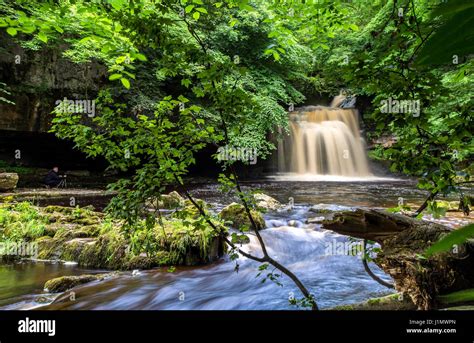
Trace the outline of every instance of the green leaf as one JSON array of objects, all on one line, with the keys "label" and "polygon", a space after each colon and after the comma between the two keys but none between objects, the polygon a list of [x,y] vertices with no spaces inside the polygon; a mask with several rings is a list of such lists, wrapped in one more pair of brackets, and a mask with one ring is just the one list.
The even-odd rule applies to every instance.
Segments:
[{"label": "green leaf", "polygon": [[351,30],[355,31],[359,31],[359,27],[358,26],[354,24],[350,24],[349,27]]},{"label": "green leaf", "polygon": [[113,81],[118,79],[122,78],[122,74],[114,73],[116,74],[113,74],[109,76],[109,80]]},{"label": "green leaf", "polygon": [[436,298],[441,302],[445,304],[449,304],[463,302],[469,302],[474,301],[474,289],[465,289],[467,290],[463,290],[455,292],[445,295],[441,295]]},{"label": "green leaf", "polygon": [[109,0],[109,2],[115,10],[120,10],[126,2],[128,0]]},{"label": "green leaf", "polygon": [[243,3],[242,2],[239,6],[240,10],[252,11],[256,10],[253,7],[247,4]]},{"label": "green leaf", "polygon": [[198,7],[200,8],[196,8],[196,10],[202,13],[207,14],[208,13],[206,9],[202,7]]},{"label": "green leaf", "polygon": [[450,233],[438,241],[425,251],[425,256],[429,257],[437,253],[449,251],[453,248],[454,245],[458,245],[462,244],[469,238],[474,237],[474,224],[470,224],[466,226],[455,230]]},{"label": "green leaf", "polygon": [[474,40],[472,37],[472,28],[474,24],[474,11],[472,7],[457,12],[452,18],[448,19],[445,24],[438,28],[436,32],[427,40],[417,56],[416,63],[420,65],[435,64],[452,64],[454,55],[458,55],[459,60],[462,56],[474,53]]},{"label": "green leaf", "polygon": [[190,13],[193,9],[195,6],[196,5],[188,5],[187,7],[186,5],[185,11],[186,13]]},{"label": "green leaf", "polygon": [[191,80],[187,79],[182,79],[181,82],[181,84],[187,88],[188,88],[191,83]]},{"label": "green leaf", "polygon": [[196,11],[196,12],[193,13],[193,17],[196,21],[197,20],[200,18],[200,13]]},{"label": "green leaf", "polygon": [[121,80],[120,78],[121,82],[125,88],[129,89],[130,88],[130,84],[129,80],[125,78],[121,78]]},{"label": "green leaf", "polygon": [[14,36],[17,34],[17,30],[15,28],[11,27],[8,27],[10,28],[6,28],[8,29],[6,30],[9,35]]},{"label": "green leaf", "polygon": [[37,36],[39,40],[44,41],[42,42],[46,43],[48,42],[48,38],[46,34],[43,32],[39,32]]},{"label": "green leaf", "polygon": [[135,54],[135,56],[138,60],[143,61],[147,61],[147,60],[146,56],[140,53],[136,53],[138,54]]}]

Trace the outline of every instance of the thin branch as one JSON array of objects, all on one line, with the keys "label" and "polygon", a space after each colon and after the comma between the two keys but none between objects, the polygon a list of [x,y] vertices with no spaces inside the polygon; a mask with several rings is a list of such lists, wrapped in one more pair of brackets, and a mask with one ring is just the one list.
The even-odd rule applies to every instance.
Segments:
[{"label": "thin branch", "polygon": [[363,251],[362,262],[365,270],[372,279],[373,279],[380,284],[386,287],[393,289],[395,288],[394,285],[383,280],[373,273],[369,266],[366,257],[365,259],[366,252],[366,248],[367,240],[363,239]]},{"label": "thin branch", "polygon": [[416,210],[414,214],[412,214],[412,217],[416,217],[425,210],[428,205],[428,203],[434,199],[437,195],[440,192],[438,191],[433,191],[435,192],[431,192],[422,205]]},{"label": "thin branch", "polygon": [[[311,305],[313,310],[318,310],[317,304],[310,293],[299,279],[289,270],[284,266],[269,256],[263,239],[260,234],[247,202],[244,197],[234,168],[232,164],[230,164],[231,172],[234,177],[236,188],[240,199],[244,207],[253,229],[261,247],[264,256],[262,258],[256,257],[245,252],[240,249],[237,249],[242,255],[260,262],[267,262],[280,270],[290,278],[296,285]],[[194,200],[177,176],[174,174],[175,178],[184,190],[184,192],[188,198],[198,210],[205,219],[208,224],[219,232],[221,232],[209,219],[204,211]],[[191,35],[198,43],[205,54],[207,55],[207,50],[205,45],[197,33],[193,29],[188,21],[184,20]],[[227,127],[221,111],[219,111],[221,121],[225,136],[225,141],[227,145],[229,143],[229,139]],[[223,237],[227,244],[236,249],[235,245],[226,237]],[[215,82],[212,82],[213,87],[216,89]],[[225,236],[222,232],[221,236]],[[209,68],[209,63],[206,64]]]}]

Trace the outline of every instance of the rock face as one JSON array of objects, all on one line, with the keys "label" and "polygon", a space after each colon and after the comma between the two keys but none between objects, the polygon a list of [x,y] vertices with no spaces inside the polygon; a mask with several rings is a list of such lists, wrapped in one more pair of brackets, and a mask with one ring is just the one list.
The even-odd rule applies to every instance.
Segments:
[{"label": "rock face", "polygon": [[0,192],[10,191],[14,189],[15,189],[19,179],[18,174],[14,173],[0,173]]},{"label": "rock face", "polygon": [[[252,230],[252,226],[244,207],[242,204],[232,203],[226,207],[219,213],[219,217],[226,221],[232,222],[232,227],[239,229],[246,227],[250,230]],[[258,230],[265,228],[265,221],[261,213],[255,210],[251,210],[251,214],[254,220]]]},{"label": "rock face", "polygon": [[254,193],[254,198],[256,202],[257,208],[265,210],[270,210],[275,211],[281,208],[282,208],[282,204],[278,201],[270,196],[267,195],[263,193]]},{"label": "rock face", "polygon": [[16,104],[0,103],[0,130],[9,130],[35,132],[45,132],[49,130],[52,116],[51,111],[54,107],[56,101],[66,97],[72,100],[93,99],[100,86],[107,81],[106,72],[108,68],[96,62],[78,64],[62,57],[62,53],[66,46],[62,46],[52,49],[43,49],[39,52],[25,49],[16,44],[12,38],[2,32],[0,36],[1,45],[4,49],[0,57],[0,79],[6,83],[11,95],[6,97]]}]

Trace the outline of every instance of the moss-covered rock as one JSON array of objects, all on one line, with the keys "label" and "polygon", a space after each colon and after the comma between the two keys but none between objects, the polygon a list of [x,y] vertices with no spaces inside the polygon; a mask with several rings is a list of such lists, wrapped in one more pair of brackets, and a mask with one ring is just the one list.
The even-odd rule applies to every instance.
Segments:
[{"label": "moss-covered rock", "polygon": [[[252,225],[244,206],[242,204],[232,203],[231,204],[222,209],[222,210],[219,214],[220,218],[227,222],[227,221],[232,222],[232,227],[237,229],[241,229],[245,227],[252,231]],[[261,213],[255,210],[249,210],[253,218],[258,230],[265,228],[265,221]]]},{"label": "moss-covered rock", "polygon": [[[133,270],[138,269],[143,270],[150,269],[159,265],[161,265],[160,261],[154,257],[140,255],[138,256],[133,256],[126,264],[126,269]],[[162,262],[168,262],[167,260],[165,261],[161,261]]]},{"label": "moss-covered rock", "polygon": [[16,173],[0,173],[0,192],[3,192],[10,191],[16,188],[19,178],[18,174]]},{"label": "moss-covered rock", "polygon": [[111,276],[113,274],[108,274],[88,275],[72,276],[64,276],[52,279],[47,281],[44,286],[45,291],[53,293],[57,293],[64,292],[73,288],[80,285],[94,281],[102,280],[106,278]]},{"label": "moss-covered rock", "polygon": [[160,198],[152,198],[147,201],[146,206],[154,208],[165,209],[174,209],[179,208],[184,206],[184,202],[185,200],[178,192],[174,191],[171,192],[167,194],[162,194]]},{"label": "moss-covered rock", "polygon": [[[163,218],[152,227],[148,227],[144,221],[137,222],[133,228],[123,227],[123,222],[105,217],[101,214],[88,209],[53,206],[41,208],[26,204],[21,206],[9,205],[8,209],[0,208],[0,228],[6,235],[6,239],[24,239],[35,240],[38,245],[38,258],[43,259],[65,261],[75,261],[81,266],[95,268],[120,269],[147,269],[163,265],[188,265],[205,264],[216,260],[225,253],[225,245],[220,235],[226,230],[219,221],[213,219],[220,232],[217,232],[195,212],[194,206],[188,208],[184,202],[184,208],[174,212],[171,217]],[[37,222],[44,226],[43,230],[37,231]],[[200,202],[202,206],[206,206],[205,202]],[[11,229],[5,230],[5,225]]]},{"label": "moss-covered rock", "polygon": [[180,207],[184,205],[184,199],[178,192],[174,191],[168,194],[162,195],[161,204],[163,208],[167,208],[169,209],[176,208]]}]

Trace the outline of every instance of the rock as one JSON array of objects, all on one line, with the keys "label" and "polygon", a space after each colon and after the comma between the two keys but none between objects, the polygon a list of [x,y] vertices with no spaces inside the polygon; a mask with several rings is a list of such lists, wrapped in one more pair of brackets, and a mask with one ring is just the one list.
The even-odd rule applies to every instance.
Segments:
[{"label": "rock", "polygon": [[282,208],[282,204],[278,201],[270,196],[267,195],[263,193],[256,193],[253,195],[256,202],[256,205],[258,209],[263,210],[270,210],[275,211],[281,208]]},{"label": "rock", "polygon": [[115,169],[108,169],[104,171],[102,175],[105,177],[108,177],[115,176],[119,175],[119,171]]},{"label": "rock", "polygon": [[301,221],[295,220],[289,220],[287,224],[287,225],[292,227],[296,227],[298,228],[303,226],[303,223]]},{"label": "rock", "polygon": [[178,192],[174,191],[168,194],[162,195],[162,198],[160,202],[163,209],[164,208],[171,209],[180,207],[184,205],[184,199]]},{"label": "rock", "polygon": [[111,275],[110,272],[109,274],[89,275],[89,274],[77,276],[65,276],[52,279],[46,282],[44,286],[45,291],[53,293],[57,293],[64,292],[77,286],[94,281],[102,280]]},{"label": "rock", "polygon": [[161,199],[154,198],[149,200],[146,205],[149,207],[156,207],[162,209],[174,209],[182,207],[185,205],[185,200],[178,192],[174,191],[170,192],[171,193],[161,195]]},{"label": "rock", "polygon": [[[40,236],[27,239],[35,239],[38,249],[36,258],[40,259],[60,261],[74,261],[81,267],[120,270],[147,269],[165,265],[190,265],[207,264],[217,260],[224,255],[226,247],[221,235],[227,234],[227,230],[218,219],[212,219],[215,225],[219,228],[218,232],[208,225],[203,225],[199,218],[195,217],[193,212],[185,206],[168,218],[164,218],[152,228],[148,228],[149,235],[136,234],[134,238],[141,249],[131,249],[130,238],[126,236],[122,226],[122,221],[109,219],[103,214],[82,208],[73,208],[56,206],[38,207],[32,205],[0,204],[0,210],[7,209],[8,218],[16,223],[30,227],[33,213],[35,222],[44,223],[44,229]],[[28,230],[22,233],[24,239],[32,232]],[[152,248],[146,250],[142,247],[149,243]],[[144,223],[137,223],[137,228],[143,229]],[[28,215],[16,215],[24,210]],[[84,224],[88,218],[93,224]],[[7,237],[11,232],[6,229],[5,233]],[[0,232],[3,227],[0,222]],[[195,229],[199,224],[199,230]],[[203,201],[201,205],[206,206]]]},{"label": "rock", "polygon": [[310,211],[313,212],[321,214],[325,214],[333,212],[332,211],[328,209],[320,208],[318,208],[314,206],[310,208]]},{"label": "rock", "polygon": [[328,310],[390,310],[388,311],[397,310],[416,310],[416,307],[413,303],[410,298],[406,296],[402,296],[399,292],[395,294],[393,294],[377,298],[372,298],[364,302],[360,303],[346,305],[342,305],[331,308]]},{"label": "rock", "polygon": [[327,218],[323,216],[318,216],[320,217],[316,217],[308,218],[306,221],[307,224],[322,224]]},{"label": "rock", "polygon": [[40,296],[34,299],[35,302],[41,304],[46,304],[52,301],[51,300],[51,299],[47,297],[43,296]]},{"label": "rock", "polygon": [[16,188],[19,178],[18,174],[16,173],[0,173],[0,192],[10,191]]},{"label": "rock", "polygon": [[[234,228],[239,229],[245,226],[250,230],[253,229],[250,221],[243,205],[235,203],[231,203],[231,204],[225,207],[219,214],[220,218],[226,221],[231,221]],[[265,221],[261,213],[254,210],[250,210],[251,214],[254,220],[258,230],[265,228]]]},{"label": "rock", "polygon": [[155,258],[139,255],[141,256],[135,256],[130,259],[126,264],[126,268],[125,269],[133,270],[132,275],[134,276],[139,274],[140,273],[136,273],[140,270],[143,270],[150,269],[156,266],[157,266],[157,262]]}]

